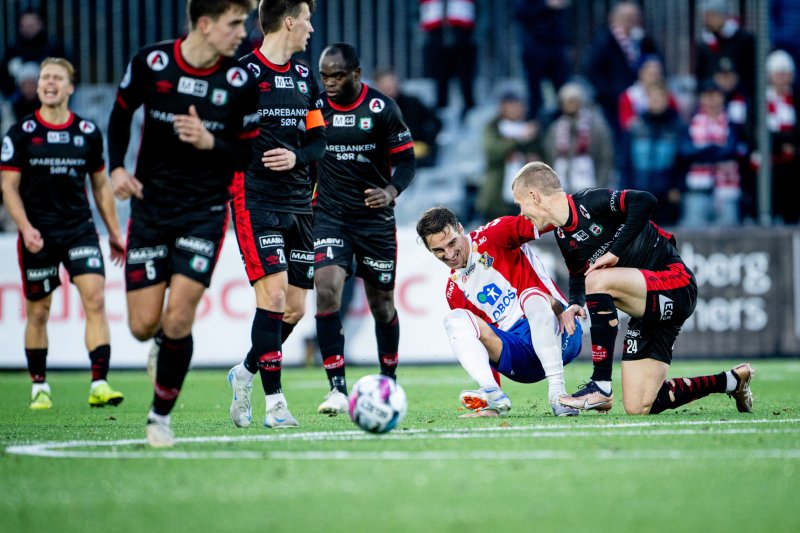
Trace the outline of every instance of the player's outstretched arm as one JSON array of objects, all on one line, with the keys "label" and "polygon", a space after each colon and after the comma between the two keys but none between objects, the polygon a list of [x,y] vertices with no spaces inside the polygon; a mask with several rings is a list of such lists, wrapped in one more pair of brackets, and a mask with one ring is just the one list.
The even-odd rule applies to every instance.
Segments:
[{"label": "player's outstretched arm", "polygon": [[125,245],[120,230],[112,188],[106,172],[101,170],[92,174],[91,181],[93,196],[99,212],[109,233],[109,243],[111,250],[111,256],[112,262],[116,265],[120,265],[124,262],[125,254]]}]

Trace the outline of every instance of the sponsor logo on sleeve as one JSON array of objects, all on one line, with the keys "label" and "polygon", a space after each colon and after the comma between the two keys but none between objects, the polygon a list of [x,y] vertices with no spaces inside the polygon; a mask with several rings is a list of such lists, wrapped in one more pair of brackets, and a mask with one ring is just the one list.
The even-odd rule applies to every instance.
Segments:
[{"label": "sponsor logo on sleeve", "polygon": [[295,68],[298,73],[303,77],[308,77],[309,73],[309,69],[303,65],[301,64],[295,64]]},{"label": "sponsor logo on sleeve", "polygon": [[3,140],[2,146],[2,150],[0,152],[0,160],[4,161],[9,161],[13,157],[14,153],[14,146],[9,136],[5,136]]},{"label": "sponsor logo on sleeve", "polygon": [[33,120],[27,120],[22,124],[22,128],[25,132],[29,133],[33,132],[36,128],[36,122]]},{"label": "sponsor logo on sleeve", "polygon": [[660,320],[665,321],[669,320],[673,317],[674,307],[674,301],[663,294],[659,294],[659,306],[661,314]]},{"label": "sponsor logo on sleeve", "polygon": [[156,50],[149,53],[146,59],[146,65],[154,71],[162,71],[167,67],[169,63],[169,59],[167,55],[164,51]]},{"label": "sponsor logo on sleeve", "polygon": [[591,217],[587,210],[583,205],[579,205],[579,210],[582,216],[583,216],[587,219],[590,219]]},{"label": "sponsor logo on sleeve", "polygon": [[79,128],[81,132],[85,134],[89,134],[93,133],[96,129],[96,125],[92,122],[85,120],[81,120],[79,123]]},{"label": "sponsor logo on sleeve", "polygon": [[372,98],[369,104],[369,108],[371,112],[376,113],[380,113],[385,107],[385,103],[382,99],[378,98]]},{"label": "sponsor logo on sleeve", "polygon": [[259,77],[261,72],[261,70],[260,66],[254,63],[251,62],[247,64],[248,71],[249,70],[253,73],[255,77]]},{"label": "sponsor logo on sleeve", "polygon": [[247,82],[248,76],[246,72],[243,68],[237,66],[229,69],[226,74],[226,78],[229,84],[236,88],[241,87]]}]

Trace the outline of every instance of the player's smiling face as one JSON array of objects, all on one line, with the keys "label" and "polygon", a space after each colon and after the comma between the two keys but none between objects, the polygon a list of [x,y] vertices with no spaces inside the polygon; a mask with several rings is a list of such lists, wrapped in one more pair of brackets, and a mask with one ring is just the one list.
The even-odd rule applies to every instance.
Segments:
[{"label": "player's smiling face", "polygon": [[349,69],[341,53],[324,54],[320,60],[320,75],[326,94],[330,100],[339,105],[347,105],[353,103],[357,98],[361,88],[360,81],[360,76],[361,72],[360,68]]},{"label": "player's smiling face", "polygon": [[246,36],[245,21],[247,17],[247,12],[235,6],[232,6],[215,20],[208,17],[208,21],[206,25],[200,26],[206,37],[208,42],[220,55],[232,57],[243,40]]},{"label": "player's smiling face", "polygon": [[301,52],[306,50],[309,39],[314,30],[310,21],[311,17],[311,13],[308,4],[305,2],[299,5],[299,13],[297,17],[287,17],[287,25],[290,31],[289,37],[290,43],[290,48],[295,52]]},{"label": "player's smiling face", "polygon": [[469,241],[463,232],[463,228],[459,226],[458,230],[449,225],[441,232],[426,237],[426,244],[435,257],[453,269],[458,269],[466,267],[469,255]]},{"label": "player's smiling face", "polygon": [[69,73],[65,67],[55,64],[48,64],[43,67],[40,73],[37,89],[37,94],[42,105],[53,107],[58,107],[65,103],[74,90],[74,88],[69,78]]}]

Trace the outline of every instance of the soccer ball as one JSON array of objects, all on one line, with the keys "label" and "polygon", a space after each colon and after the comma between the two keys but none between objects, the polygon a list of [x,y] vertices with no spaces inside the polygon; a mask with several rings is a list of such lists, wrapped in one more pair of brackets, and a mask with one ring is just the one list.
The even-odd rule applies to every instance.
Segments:
[{"label": "soccer ball", "polygon": [[407,406],[407,399],[404,390],[391,378],[381,375],[367,375],[357,381],[351,391],[349,399],[349,414],[354,423],[366,431],[374,433],[384,433],[390,431],[400,424],[406,414]]}]

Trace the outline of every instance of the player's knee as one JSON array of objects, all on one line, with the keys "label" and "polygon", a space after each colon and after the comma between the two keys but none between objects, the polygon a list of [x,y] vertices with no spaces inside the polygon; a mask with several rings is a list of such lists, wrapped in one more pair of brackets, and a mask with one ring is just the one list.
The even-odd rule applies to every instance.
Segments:
[{"label": "player's knee", "polygon": [[340,299],[340,294],[334,287],[325,285],[317,285],[315,287],[317,308],[319,312],[328,313],[338,310],[341,304]]},{"label": "player's knee", "polygon": [[608,272],[601,270],[596,270],[589,273],[585,278],[585,293],[588,294],[607,291],[609,288],[608,280],[609,280]]},{"label": "player's knee", "polygon": [[131,333],[138,341],[143,342],[153,338],[159,329],[159,324],[158,320],[152,321],[132,315],[129,318],[128,323]]},{"label": "player's knee", "polygon": [[50,308],[49,304],[39,303],[36,305],[29,305],[26,311],[28,323],[33,326],[42,327],[48,323]]},{"label": "player's knee", "polygon": [[283,321],[292,324],[297,324],[302,319],[305,314],[305,307],[297,309],[285,309]]},{"label": "player's knee", "polygon": [[103,291],[95,291],[85,296],[84,301],[84,310],[87,315],[100,315],[105,313],[105,300]]},{"label": "player's knee", "polygon": [[623,396],[623,404],[626,414],[631,415],[645,415],[649,414],[652,406],[652,402],[648,402],[631,400],[626,400]]},{"label": "player's knee", "polygon": [[469,311],[462,309],[456,309],[450,311],[444,318],[444,327],[449,338],[469,336],[478,336],[477,331],[471,319]]}]

